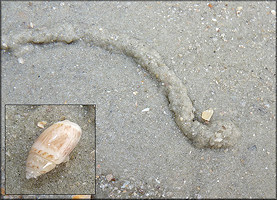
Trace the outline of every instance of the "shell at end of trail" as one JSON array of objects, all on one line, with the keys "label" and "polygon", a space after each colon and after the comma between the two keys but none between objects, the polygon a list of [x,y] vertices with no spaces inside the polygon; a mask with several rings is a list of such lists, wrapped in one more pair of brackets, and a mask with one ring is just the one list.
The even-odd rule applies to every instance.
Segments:
[{"label": "shell at end of trail", "polygon": [[214,112],[212,109],[208,109],[208,110],[203,111],[201,116],[203,120],[207,121],[208,122],[209,122]]}]

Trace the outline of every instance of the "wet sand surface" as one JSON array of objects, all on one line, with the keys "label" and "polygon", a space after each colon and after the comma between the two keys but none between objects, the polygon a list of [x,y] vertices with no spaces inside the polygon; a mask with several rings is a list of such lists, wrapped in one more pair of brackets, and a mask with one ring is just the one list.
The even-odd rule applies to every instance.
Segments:
[{"label": "wet sand surface", "polygon": [[[95,165],[95,109],[92,104],[88,106],[72,105],[6,105],[5,109],[6,127],[6,191],[7,194],[80,194],[95,194]],[[31,147],[40,134],[56,122],[65,120],[66,119],[78,123],[82,130],[81,138],[75,149],[69,155],[69,160],[58,165],[52,170],[45,174],[43,174],[36,178],[26,179],[26,160]],[[86,174],[85,177],[80,174]],[[33,162],[35,165],[39,163]]]},{"label": "wet sand surface", "polygon": [[[276,15],[274,2],[210,2],[134,2],[2,2],[2,108],[7,104],[92,104],[96,104],[96,198],[244,198],[274,198],[276,194],[276,137],[275,133],[276,111],[275,87],[276,81],[275,58],[275,21]],[[76,34],[90,30],[108,30],[114,42],[120,36],[125,35],[140,41],[158,52],[166,66],[184,83],[189,97],[195,109],[195,117],[200,118],[202,111],[212,108],[215,112],[209,124],[219,120],[231,120],[240,131],[241,136],[232,148],[222,149],[197,148],[176,123],[175,114],[170,108],[164,84],[131,56],[110,46],[104,48],[85,38],[75,38]],[[33,42],[26,43],[26,32],[32,33]],[[65,41],[53,40],[54,29],[57,37],[63,37]],[[2,158],[5,153],[4,143],[2,142]]]}]

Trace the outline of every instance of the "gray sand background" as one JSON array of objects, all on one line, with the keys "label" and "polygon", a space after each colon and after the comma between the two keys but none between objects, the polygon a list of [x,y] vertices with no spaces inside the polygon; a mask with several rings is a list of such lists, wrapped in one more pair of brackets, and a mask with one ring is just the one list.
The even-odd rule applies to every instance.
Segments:
[{"label": "gray sand background", "polygon": [[[35,104],[50,103],[96,104],[96,167],[96,198],[126,197],[133,198],[145,197],[194,198],[276,198],[276,113],[275,85],[276,81],[275,58],[275,23],[276,19],[275,2],[210,2],[211,6],[206,2],[2,2],[2,40],[13,34],[17,34],[26,29],[47,28],[60,24],[78,24],[83,28],[94,26],[109,30],[116,34],[125,34],[139,39],[158,51],[167,65],[185,82],[190,97],[194,104],[198,117],[205,109],[212,108],[215,112],[211,121],[218,119],[231,119],[241,129],[242,137],[234,148],[223,150],[196,149],[178,128],[168,107],[168,102],[159,83],[131,59],[120,53],[112,53],[81,41],[70,44],[56,43],[41,45],[30,45],[24,54],[18,56],[12,51],[2,51],[2,108],[7,104]],[[106,176],[111,173],[116,180],[108,182]],[[149,112],[140,112],[146,108],[150,108]],[[4,145],[2,141],[2,158],[4,154]]]}]

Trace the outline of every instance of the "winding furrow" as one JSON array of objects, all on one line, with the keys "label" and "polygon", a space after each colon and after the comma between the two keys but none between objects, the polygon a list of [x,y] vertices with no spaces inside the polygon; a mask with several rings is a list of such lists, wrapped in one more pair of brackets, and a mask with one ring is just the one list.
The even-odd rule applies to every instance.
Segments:
[{"label": "winding furrow", "polygon": [[16,56],[26,53],[24,50],[24,46],[32,44],[47,44],[55,42],[63,42],[69,44],[73,42],[83,41],[102,48],[109,51],[122,53],[131,58],[146,70],[155,78],[164,85],[166,95],[169,102],[169,108],[175,115],[175,121],[184,134],[189,138],[196,147],[203,148],[227,148],[234,145],[237,141],[241,134],[237,127],[230,121],[219,120],[214,121],[210,124],[203,124],[198,121],[194,120],[194,112],[195,110],[189,97],[184,83],[180,80],[172,70],[167,67],[162,58],[157,51],[139,40],[123,34],[115,34],[97,27],[83,28],[68,24],[61,25],[57,25],[53,28],[35,29],[25,30],[17,34],[7,36],[2,38],[1,49],[13,51]]}]

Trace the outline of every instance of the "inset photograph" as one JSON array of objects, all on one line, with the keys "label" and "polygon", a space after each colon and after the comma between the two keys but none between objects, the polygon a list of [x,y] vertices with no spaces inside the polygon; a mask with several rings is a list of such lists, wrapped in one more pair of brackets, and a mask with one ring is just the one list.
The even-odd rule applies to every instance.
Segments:
[{"label": "inset photograph", "polygon": [[95,123],[95,105],[5,105],[5,117],[6,125],[5,129],[6,155],[6,168],[5,175],[6,181],[5,190],[7,195],[54,195],[95,194],[95,138],[96,134]]}]

